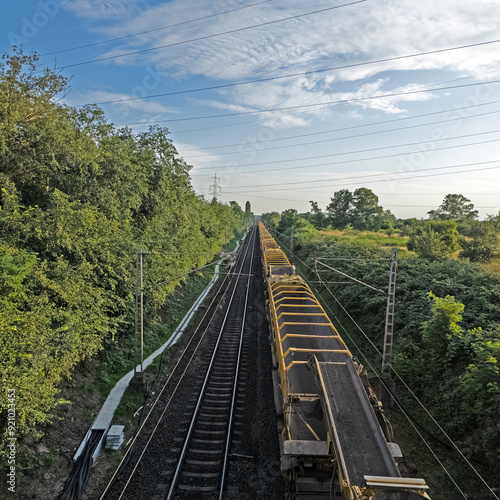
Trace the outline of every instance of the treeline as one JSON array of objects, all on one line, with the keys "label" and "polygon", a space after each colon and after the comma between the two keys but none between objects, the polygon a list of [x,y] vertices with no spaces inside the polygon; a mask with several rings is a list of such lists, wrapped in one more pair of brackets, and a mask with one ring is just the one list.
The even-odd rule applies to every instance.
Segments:
[{"label": "treeline", "polygon": [[51,411],[58,403],[58,382],[80,362],[94,355],[119,335],[133,334],[136,249],[149,253],[145,259],[146,310],[152,315],[181,281],[173,279],[211,261],[224,244],[254,220],[248,203],[245,212],[233,201],[230,206],[198,196],[191,185],[189,173],[191,167],[180,157],[164,128],[151,127],[148,132],[135,134],[128,128],[116,129],[96,106],[77,108],[61,105],[60,100],[69,89],[67,79],[47,69],[40,70],[36,56],[16,52],[5,57],[0,69],[0,317],[1,423],[6,424],[7,389],[16,389],[17,433],[25,432],[38,424],[50,421]]},{"label": "treeline", "polygon": [[[395,369],[441,424],[463,452],[495,487],[500,473],[500,438],[498,412],[500,405],[500,276],[486,271],[468,259],[427,256],[401,252],[398,261],[395,314],[393,364]],[[387,298],[386,293],[379,293],[347,278],[324,266],[316,265],[320,273],[314,274],[317,257],[327,258],[326,264],[377,289],[387,291],[389,246],[402,246],[407,239],[389,238],[387,234],[375,235],[383,246],[376,246],[360,232],[348,231],[342,233],[314,228],[314,210],[309,216],[288,210],[280,214],[264,214],[263,218],[284,250],[293,252],[291,258],[301,272],[314,282],[318,292],[333,309],[335,316],[332,320],[353,351],[367,367],[370,362],[376,371],[381,369],[381,355],[374,350],[371,341],[382,353]],[[432,231],[457,252],[456,244],[463,238],[458,229],[475,226],[476,220],[448,219],[444,216],[426,221],[397,221],[399,234],[404,232],[424,247],[419,235]],[[398,378],[394,375],[397,393],[406,407],[424,428],[446,440],[435,425],[421,409]],[[465,475],[469,489],[468,493],[476,498],[490,498],[482,485]],[[461,468],[448,457],[446,463],[461,474],[468,474],[467,467]],[[363,336],[341,306],[348,311],[370,340]],[[438,470],[439,464],[429,463],[429,470]],[[498,217],[491,217],[489,223],[494,228]],[[432,446],[440,446],[438,442],[431,439]],[[452,494],[441,498],[456,498]]]},{"label": "treeline", "polygon": [[500,230],[500,214],[490,215],[483,221],[478,221],[478,212],[471,201],[461,194],[447,194],[438,209],[428,211],[428,220],[406,219],[398,219],[389,211],[380,206],[378,196],[369,189],[362,187],[352,192],[346,189],[335,192],[324,213],[319,207],[317,202],[311,201],[311,212],[300,214],[294,209],[285,210],[282,214],[275,212],[263,214],[263,220],[268,222],[271,226],[287,231],[292,227],[305,227],[308,223],[317,229],[371,231],[382,231],[389,236],[397,232],[409,237],[408,250],[416,252],[419,256],[432,260],[442,260],[455,254],[474,262],[487,262],[496,255]]}]

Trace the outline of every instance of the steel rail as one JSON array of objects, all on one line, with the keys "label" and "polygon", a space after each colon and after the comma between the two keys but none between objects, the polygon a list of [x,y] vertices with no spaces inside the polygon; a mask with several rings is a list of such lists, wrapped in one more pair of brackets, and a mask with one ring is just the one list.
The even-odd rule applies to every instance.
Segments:
[{"label": "steel rail", "polygon": [[[233,417],[239,379],[239,372],[243,340],[246,318],[248,300],[251,280],[254,256],[254,252],[252,250],[249,272],[246,289],[245,298],[240,336],[237,361],[235,369],[235,380],[233,386],[233,390],[228,428],[226,439],[226,443],[220,487],[219,500],[222,500],[226,473],[230,442],[233,424]],[[251,245],[254,245],[256,233],[255,229]]]},{"label": "steel rail", "polygon": [[240,278],[244,274],[242,271],[246,261],[246,257],[255,239],[256,230],[253,228],[252,243],[247,243],[245,251],[236,279],[234,286],[218,336],[203,383],[193,414],[193,415],[177,465],[166,499],[167,500],[172,500],[183,465],[186,455],[197,420],[200,408],[202,403],[218,350],[227,320],[229,316]]},{"label": "steel rail", "polygon": [[[157,396],[144,420],[142,422],[134,438],[132,443],[100,498],[102,500],[109,494],[114,482],[121,471],[120,469],[128,459],[135,443],[164,391],[177,374],[177,370],[181,365],[192,344],[196,338],[196,334],[192,336],[176,363],[163,387]],[[186,373],[187,367],[185,367],[176,384],[174,390],[163,409],[161,416],[142,452],[136,465],[127,480],[118,498],[122,498],[134,473],[144,454],[157,428],[174,397]],[[201,345],[210,326],[215,317],[215,311],[210,318],[207,326],[198,341],[186,365],[189,366]],[[203,317],[202,322],[219,294],[222,290],[225,283],[230,278],[229,286],[231,285],[233,276],[229,273],[222,273],[225,277],[219,286],[209,308]],[[218,304],[220,304],[226,294],[224,290]]]}]

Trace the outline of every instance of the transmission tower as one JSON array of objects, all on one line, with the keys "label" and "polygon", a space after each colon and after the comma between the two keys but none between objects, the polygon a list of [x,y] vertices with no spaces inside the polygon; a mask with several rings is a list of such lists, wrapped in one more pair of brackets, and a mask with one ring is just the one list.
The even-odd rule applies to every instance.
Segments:
[{"label": "transmission tower", "polygon": [[209,187],[209,193],[216,197],[221,194],[220,177],[219,179],[215,173],[213,179],[213,185],[212,183]]}]

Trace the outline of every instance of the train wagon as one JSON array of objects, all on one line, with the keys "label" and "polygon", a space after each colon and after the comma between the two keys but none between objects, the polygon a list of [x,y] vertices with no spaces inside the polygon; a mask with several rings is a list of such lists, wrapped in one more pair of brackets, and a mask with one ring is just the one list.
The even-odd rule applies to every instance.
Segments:
[{"label": "train wagon", "polygon": [[264,275],[267,286],[267,303],[279,384],[278,411],[282,416],[283,429],[280,435],[281,462],[282,472],[290,487],[290,496],[296,500],[328,498],[351,500],[404,500],[429,499],[428,487],[423,479],[401,477],[395,459],[400,456],[400,449],[392,440],[391,429],[385,417],[382,407],[370,385],[366,372],[358,361],[354,358],[322,307],[305,281],[295,273],[295,269],[278,245],[270,243],[272,236],[261,222],[259,226]]}]

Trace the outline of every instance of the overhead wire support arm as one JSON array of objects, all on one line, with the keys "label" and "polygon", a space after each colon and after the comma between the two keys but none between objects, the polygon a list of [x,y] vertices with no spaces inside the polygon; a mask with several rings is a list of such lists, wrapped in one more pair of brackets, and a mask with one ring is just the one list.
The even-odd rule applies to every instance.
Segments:
[{"label": "overhead wire support arm", "polygon": [[318,259],[316,259],[315,262],[316,274],[318,275],[318,279],[319,279],[319,275],[317,271],[317,264],[320,264],[335,272],[336,272],[362,285],[381,293],[384,293],[383,290],[374,287],[365,283],[334,268],[322,262]]}]

